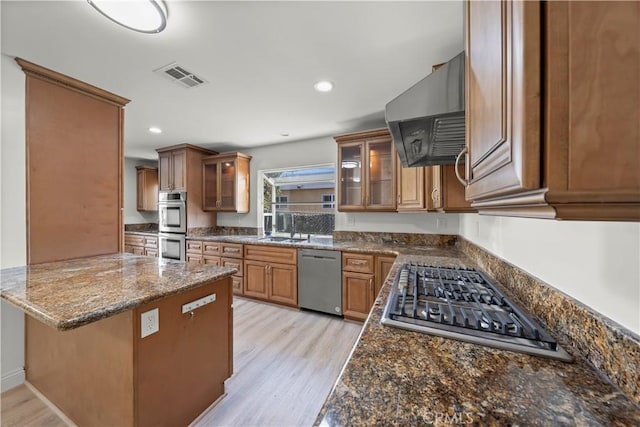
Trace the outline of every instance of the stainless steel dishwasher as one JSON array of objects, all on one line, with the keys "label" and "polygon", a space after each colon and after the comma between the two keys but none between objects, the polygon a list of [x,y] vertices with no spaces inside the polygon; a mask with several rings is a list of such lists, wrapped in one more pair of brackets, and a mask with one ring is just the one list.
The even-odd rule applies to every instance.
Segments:
[{"label": "stainless steel dishwasher", "polygon": [[341,252],[332,250],[298,249],[298,299],[299,307],[336,315],[342,315],[341,257]]}]

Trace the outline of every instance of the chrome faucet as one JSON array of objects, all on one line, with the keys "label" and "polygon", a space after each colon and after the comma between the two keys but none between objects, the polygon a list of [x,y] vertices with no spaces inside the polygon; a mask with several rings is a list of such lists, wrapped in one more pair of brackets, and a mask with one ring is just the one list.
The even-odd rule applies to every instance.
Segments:
[{"label": "chrome faucet", "polygon": [[295,235],[295,217],[293,213],[291,215],[290,238],[293,239]]}]

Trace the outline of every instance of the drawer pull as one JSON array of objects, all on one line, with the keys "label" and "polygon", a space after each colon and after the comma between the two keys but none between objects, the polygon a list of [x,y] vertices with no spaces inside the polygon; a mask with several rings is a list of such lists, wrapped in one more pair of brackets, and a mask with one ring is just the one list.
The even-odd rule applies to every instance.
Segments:
[{"label": "drawer pull", "polygon": [[364,265],[368,264],[368,261],[366,260],[350,260],[350,263],[356,265]]},{"label": "drawer pull", "polygon": [[240,249],[236,248],[224,248],[224,251],[227,252],[231,252],[236,253],[240,252]]}]

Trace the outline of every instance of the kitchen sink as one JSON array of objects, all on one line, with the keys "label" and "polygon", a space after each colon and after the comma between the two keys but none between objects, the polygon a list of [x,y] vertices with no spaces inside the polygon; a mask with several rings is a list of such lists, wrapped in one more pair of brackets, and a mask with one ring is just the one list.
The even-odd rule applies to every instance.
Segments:
[{"label": "kitchen sink", "polygon": [[290,240],[290,238],[288,237],[272,236],[269,236],[258,239],[261,241],[274,242],[282,242]]},{"label": "kitchen sink", "polygon": [[258,239],[261,241],[272,242],[294,243],[309,241],[308,240],[307,238],[294,238],[278,236],[269,236]]}]

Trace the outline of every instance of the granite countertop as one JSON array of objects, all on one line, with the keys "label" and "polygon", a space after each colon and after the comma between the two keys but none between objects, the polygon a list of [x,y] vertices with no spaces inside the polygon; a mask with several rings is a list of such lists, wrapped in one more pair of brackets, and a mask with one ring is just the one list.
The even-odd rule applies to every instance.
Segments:
[{"label": "granite countertop", "polygon": [[431,244],[425,245],[413,245],[396,242],[381,243],[359,240],[341,241],[337,242],[330,237],[313,237],[309,240],[302,240],[293,242],[281,241],[270,241],[266,238],[254,235],[208,235],[204,236],[197,236],[187,237],[187,240],[212,241],[242,244],[273,246],[296,248],[302,248],[332,250],[336,250],[348,252],[373,253],[381,255],[386,255],[395,256],[399,254],[422,254],[427,255],[436,253],[453,256],[458,253],[454,245],[448,243],[450,236],[444,236],[434,235]]},{"label": "granite countertop", "polygon": [[563,425],[640,425],[640,407],[600,374],[567,343],[559,342],[575,358],[572,364],[404,330],[382,325],[380,321],[395,273],[401,264],[412,261],[433,265],[478,267],[461,253],[434,250],[430,255],[400,255],[378,297],[350,357],[314,424],[324,426],[365,425]]},{"label": "granite countertop", "polygon": [[123,253],[111,254],[0,270],[0,296],[31,316],[58,330],[68,330],[133,309],[144,304],[194,288],[211,281],[233,275],[238,271],[233,268],[194,264]]},{"label": "granite countertop", "polygon": [[134,235],[138,235],[152,237],[157,237],[158,235],[158,231],[125,231],[125,234]]}]

